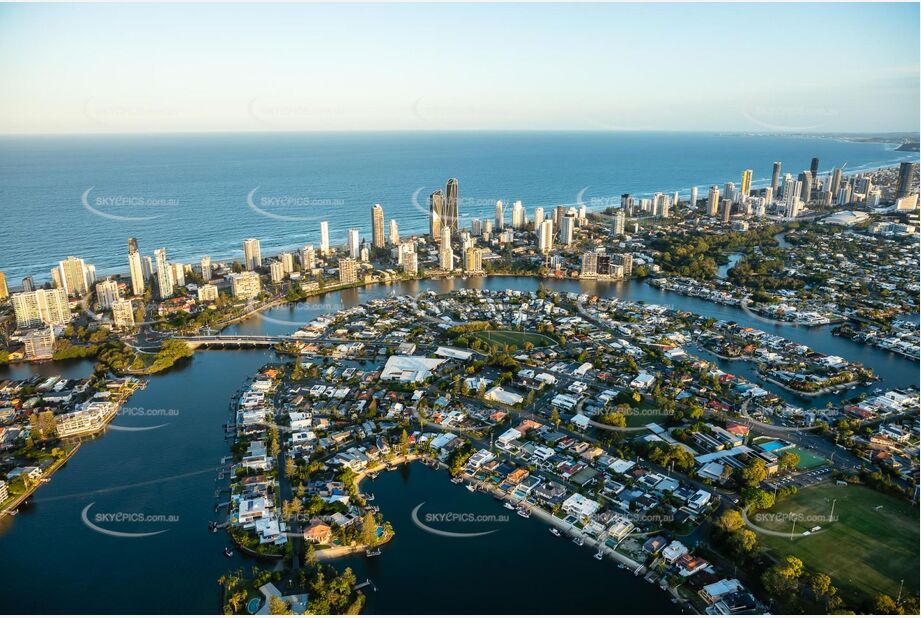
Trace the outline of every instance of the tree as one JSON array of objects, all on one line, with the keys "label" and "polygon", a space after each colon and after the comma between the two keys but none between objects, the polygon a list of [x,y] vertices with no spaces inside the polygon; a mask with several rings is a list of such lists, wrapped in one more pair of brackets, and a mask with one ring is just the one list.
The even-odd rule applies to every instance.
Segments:
[{"label": "tree", "polygon": [[362,520],[361,541],[362,545],[372,546],[376,544],[378,540],[377,529],[377,523],[373,514],[369,512],[364,515]]},{"label": "tree", "polygon": [[736,531],[729,537],[729,543],[732,550],[738,555],[747,555],[753,552],[757,544],[757,536],[753,531],[745,528]]},{"label": "tree", "polygon": [[891,597],[885,594],[880,593],[875,596],[873,600],[873,604],[872,613],[884,615],[895,615],[902,614],[903,612]]},{"label": "tree", "polygon": [[782,599],[789,599],[798,591],[799,585],[799,578],[803,572],[803,564],[800,559],[794,556],[788,555],[778,564],[767,570],[762,576],[762,583],[767,591],[772,595]]},{"label": "tree", "polygon": [[273,615],[284,615],[292,613],[289,605],[279,597],[274,596],[269,598],[269,613]]},{"label": "tree", "polygon": [[725,532],[730,533],[734,532],[744,526],[744,520],[740,511],[736,509],[731,509],[726,511],[716,520],[715,525]]},{"label": "tree", "polygon": [[407,431],[403,429],[400,437],[399,444],[399,451],[401,455],[406,455],[409,451],[410,442],[409,441],[409,437]]},{"label": "tree", "polygon": [[743,485],[751,487],[759,485],[767,476],[767,470],[765,462],[760,459],[755,459],[748,466],[740,470],[740,479]]},{"label": "tree", "polygon": [[792,451],[787,451],[780,455],[778,462],[780,468],[784,470],[792,470],[796,468],[800,461],[799,455]]},{"label": "tree", "polygon": [[557,408],[552,408],[550,416],[550,420],[555,426],[558,429],[562,419]]}]

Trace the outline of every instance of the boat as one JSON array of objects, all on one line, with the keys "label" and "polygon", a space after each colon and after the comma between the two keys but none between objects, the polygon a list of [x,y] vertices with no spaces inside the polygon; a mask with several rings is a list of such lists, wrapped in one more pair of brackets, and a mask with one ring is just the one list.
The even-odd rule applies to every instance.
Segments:
[{"label": "boat", "polygon": [[230,547],[228,547],[224,549],[224,555],[229,558],[230,557],[232,557],[234,552],[233,551]]},{"label": "boat", "polygon": [[574,543],[579,546],[583,546],[584,545],[584,541],[582,537],[578,536],[579,537],[574,537],[573,542]]},{"label": "boat", "polygon": [[369,478],[373,479],[371,480],[376,480],[378,476],[379,473],[378,472],[374,472],[369,474]]},{"label": "boat", "polygon": [[463,479],[460,477],[454,477],[451,479],[451,483],[455,484],[459,484],[463,483]]},{"label": "boat", "polygon": [[549,529],[552,535],[559,537],[561,536],[560,532],[557,528],[553,527],[552,527]]},{"label": "boat", "polygon": [[602,560],[604,556],[603,554],[603,550],[599,549],[599,551],[594,554],[594,558],[597,560]]},{"label": "boat", "polygon": [[527,509],[523,508],[519,508],[516,512],[520,517],[524,518],[528,518],[530,517],[530,513]]},{"label": "boat", "polygon": [[382,553],[380,549],[367,549],[365,553],[366,557],[371,557],[378,556]]},{"label": "boat", "polygon": [[506,502],[503,503],[503,507],[510,510],[515,510],[515,508],[511,503],[506,501]]},{"label": "boat", "polygon": [[466,487],[467,490],[471,492],[475,492],[476,491],[476,487],[472,484],[467,484]]},{"label": "boat", "polygon": [[374,501],[375,499],[375,495],[372,493],[365,495],[365,499],[368,501]]}]

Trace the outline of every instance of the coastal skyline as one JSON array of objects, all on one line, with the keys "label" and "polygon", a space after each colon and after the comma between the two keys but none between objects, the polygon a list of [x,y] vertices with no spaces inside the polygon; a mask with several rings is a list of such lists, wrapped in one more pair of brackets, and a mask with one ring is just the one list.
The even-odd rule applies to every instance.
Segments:
[{"label": "coastal skyline", "polygon": [[435,130],[596,130],[611,131],[700,130],[779,132],[865,132],[918,131],[919,105],[917,3],[824,4],[746,4],[744,12],[730,5],[390,5],[65,6],[3,5],[0,9],[0,88],[7,94],[0,103],[0,134]]},{"label": "coastal skyline", "polygon": [[921,78],[918,3],[779,3],[0,4],[0,457],[0,618],[6,615],[259,615],[580,616],[921,615],[921,295]]}]

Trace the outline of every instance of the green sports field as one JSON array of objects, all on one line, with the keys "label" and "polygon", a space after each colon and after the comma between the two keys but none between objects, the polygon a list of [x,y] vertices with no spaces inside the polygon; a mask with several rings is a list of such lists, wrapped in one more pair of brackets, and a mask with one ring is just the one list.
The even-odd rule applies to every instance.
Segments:
[{"label": "green sports field", "polygon": [[488,345],[506,346],[507,345],[522,349],[526,343],[530,342],[533,346],[538,347],[552,345],[557,343],[555,340],[548,336],[536,332],[503,330],[488,330],[473,333],[472,336],[479,339]]},{"label": "green sports field", "polygon": [[[844,599],[855,604],[878,592],[897,597],[900,580],[904,578],[904,593],[919,594],[919,521],[918,510],[906,501],[862,486],[851,485],[843,487],[831,483],[799,490],[795,495],[782,499],[769,513],[803,516],[830,515],[833,499],[835,521],[831,523],[813,521],[797,524],[796,531],[801,532],[817,524],[823,526],[824,532],[794,539],[759,534],[759,541],[779,558],[789,554],[799,557],[809,569],[824,572],[831,576]],[[769,529],[786,532],[792,529],[790,518],[781,517],[774,521],[758,520],[757,525]]]},{"label": "green sports field", "polygon": [[799,462],[797,466],[797,470],[807,470],[819,467],[824,465],[828,461],[822,457],[811,452],[797,447],[793,447],[788,451],[795,453],[799,456]]}]

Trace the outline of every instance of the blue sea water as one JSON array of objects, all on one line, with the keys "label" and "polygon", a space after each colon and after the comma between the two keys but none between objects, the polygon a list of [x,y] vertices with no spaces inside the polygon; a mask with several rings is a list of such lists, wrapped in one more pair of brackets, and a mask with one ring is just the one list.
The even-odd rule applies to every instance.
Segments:
[{"label": "blue sea water", "polygon": [[460,216],[465,226],[474,217],[493,217],[495,200],[522,200],[527,209],[583,202],[595,210],[617,202],[621,193],[686,192],[695,184],[704,196],[709,185],[733,181],[739,184],[742,169],[753,168],[756,187],[769,181],[773,160],[783,161],[784,172],[799,173],[818,155],[823,171],[846,163],[849,171],[892,164],[918,155],[895,151],[892,145],[806,137],[691,133],[531,133],[451,133],[362,133],[27,137],[0,137],[0,267],[14,287],[25,274],[46,281],[55,262],[72,254],[86,259],[102,273],[126,271],[126,238],[136,236],[145,255],[164,245],[172,261],[193,262],[205,253],[221,259],[242,256],[242,238],[255,237],[262,240],[263,254],[319,241],[319,221],[328,219],[332,243],[343,243],[348,228],[357,227],[365,238],[370,234],[370,205],[381,202],[387,219],[396,219],[403,235],[427,230],[426,196],[452,176],[460,181]]}]

